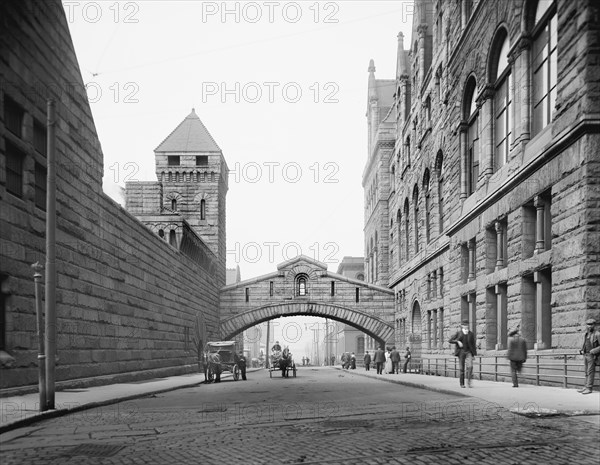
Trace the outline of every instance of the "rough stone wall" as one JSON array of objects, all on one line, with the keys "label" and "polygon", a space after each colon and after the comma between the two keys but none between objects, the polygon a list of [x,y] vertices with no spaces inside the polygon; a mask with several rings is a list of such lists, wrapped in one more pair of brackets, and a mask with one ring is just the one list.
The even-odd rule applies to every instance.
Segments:
[{"label": "rough stone wall", "polygon": [[[558,0],[558,76],[556,109],[553,122],[531,140],[521,115],[530,96],[525,86],[524,58],[519,54],[528,41],[521,40],[526,2],[480,2],[462,32],[458,2],[441,2],[446,40],[439,44],[435,40],[430,80],[424,77],[425,86],[413,101],[410,117],[398,130],[397,145],[411,137],[411,165],[403,172],[399,167],[406,166],[405,151],[400,153],[395,186],[396,196],[390,203],[392,211],[402,210],[406,198],[410,206],[410,257],[398,266],[396,259],[391,263],[389,284],[399,296],[396,319],[402,322],[396,334],[410,334],[415,301],[420,304],[422,341],[426,348],[427,310],[444,309],[443,334],[446,341],[461,319],[470,313],[481,348],[494,354],[492,341],[496,336],[496,315],[491,299],[497,285],[506,286],[507,328],[521,324],[531,345],[539,342],[535,327],[535,276],[552,282],[550,300],[543,312],[550,312],[551,344],[545,349],[574,350],[580,345],[582,323],[588,316],[599,317],[600,295],[598,256],[600,239],[598,227],[599,189],[598,157],[600,142],[597,132],[599,47],[598,5],[590,1],[576,2]],[[488,61],[495,32],[501,23],[506,27],[514,54],[513,75],[516,79],[513,106],[515,113],[514,146],[508,163],[493,173],[490,162],[492,123],[487,86],[489,79]],[[470,75],[475,76],[477,83],[475,95],[480,104],[480,138],[482,155],[479,180],[475,193],[461,202],[461,157],[460,126],[465,85]],[[420,188],[420,212],[424,209],[422,183],[424,171],[428,168],[433,181],[435,157],[441,149],[444,159],[444,235],[434,228],[432,241],[415,254],[414,227],[422,227],[424,220],[414,223],[412,195],[415,184]],[[544,195],[549,207],[543,214],[550,217],[548,250],[533,254],[536,210],[532,202],[537,195]],[[497,220],[506,221],[507,249],[504,267],[493,271],[490,264],[497,249],[490,231]],[[432,131],[428,134],[422,124],[417,135],[410,122],[417,117],[423,122],[422,103],[428,95],[432,96]],[[427,276],[442,267],[444,274],[444,295],[427,298]],[[467,241],[475,239],[475,279],[466,282]],[[428,350],[450,354],[447,341]],[[442,69],[441,92],[432,76],[438,69]],[[396,258],[399,244],[397,238],[390,244]],[[474,314],[468,300],[473,293],[476,297]],[[437,205],[433,202],[433,225],[437,223]],[[400,229],[403,249],[405,237],[403,225]]]},{"label": "rough stone wall", "polygon": [[[45,123],[46,97],[54,97],[57,110],[57,336],[58,356],[56,378],[58,382],[97,383],[109,380],[182,373],[195,361],[192,337],[195,317],[201,313],[211,335],[218,334],[218,286],[214,276],[204,272],[191,260],[164,242],[102,192],[103,158],[61,2],[2,2],[0,9],[0,34],[2,90],[2,105],[8,96],[24,109],[24,130],[21,139],[7,132],[4,119],[0,119],[0,180],[1,228],[0,271],[6,306],[6,344],[2,349],[10,358],[11,367],[2,366],[0,386],[4,388],[37,384],[37,346],[33,275],[30,265],[38,260],[44,264],[45,236],[45,213],[34,205],[33,161],[46,162],[32,147],[32,117]],[[17,144],[24,153],[24,191],[21,199],[6,191],[6,142]]]}]

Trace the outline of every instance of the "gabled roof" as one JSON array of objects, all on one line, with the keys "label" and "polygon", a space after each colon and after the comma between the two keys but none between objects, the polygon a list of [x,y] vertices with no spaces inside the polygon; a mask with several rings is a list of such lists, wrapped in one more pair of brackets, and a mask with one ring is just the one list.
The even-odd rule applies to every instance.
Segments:
[{"label": "gabled roof", "polygon": [[313,259],[305,255],[299,255],[295,257],[279,264],[276,269],[280,270],[289,267],[294,264],[298,262],[305,262],[318,268],[325,270],[327,270],[327,265],[323,263]]},{"label": "gabled roof", "polygon": [[193,109],[192,111],[171,133],[155,150],[155,152],[221,152],[221,150],[214,140]]}]

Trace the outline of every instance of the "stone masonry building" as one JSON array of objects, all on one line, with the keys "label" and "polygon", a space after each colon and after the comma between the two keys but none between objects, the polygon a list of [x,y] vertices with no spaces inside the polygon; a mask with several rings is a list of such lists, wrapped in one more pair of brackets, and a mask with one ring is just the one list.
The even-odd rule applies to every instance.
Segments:
[{"label": "stone masonry building", "polygon": [[[38,344],[32,263],[45,261],[47,98],[56,101],[57,213],[56,247],[57,387],[95,384],[177,374],[196,370],[196,343],[219,338],[219,290],[225,283],[225,196],[227,188],[227,168],[221,153],[213,139],[189,140],[189,152],[178,145],[180,128],[201,126],[194,112],[157,148],[157,173],[164,183],[142,184],[132,188],[131,209],[157,231],[152,231],[107,196],[102,190],[103,156],[71,38],[64,9],[59,1],[25,1],[1,1],[0,13],[0,388],[37,388],[38,370],[37,366]],[[135,196],[144,188],[157,195]],[[180,166],[175,167],[172,157],[179,157]],[[194,184],[180,184],[191,176]]]},{"label": "stone masonry building", "polygon": [[422,0],[415,2],[411,42],[405,45],[402,33],[398,35],[397,69],[395,79],[375,80],[375,65],[370,63],[368,94],[369,153],[363,177],[365,201],[365,266],[368,281],[394,290],[396,340],[424,357],[450,356],[448,340],[462,319],[468,319],[483,355],[505,357],[508,331],[518,326],[535,355],[575,354],[581,343],[583,321],[600,315],[600,87],[600,4],[592,0],[499,0]]}]

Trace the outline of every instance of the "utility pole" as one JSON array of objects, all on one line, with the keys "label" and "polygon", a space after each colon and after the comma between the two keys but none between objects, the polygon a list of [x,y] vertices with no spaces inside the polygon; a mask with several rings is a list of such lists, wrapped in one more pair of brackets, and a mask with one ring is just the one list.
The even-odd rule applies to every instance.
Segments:
[{"label": "utility pole", "polygon": [[39,410],[42,412],[47,410],[46,375],[46,364],[44,332],[44,321],[42,295],[41,283],[43,266],[38,261],[31,266],[34,270],[34,281],[36,309],[38,340],[38,370],[39,392]]},{"label": "utility pole", "polygon": [[47,188],[46,211],[46,277],[45,296],[46,316],[45,325],[46,381],[47,409],[55,409],[55,359],[57,347],[56,330],[56,247],[55,239],[56,221],[56,181],[55,126],[56,122],[55,113],[55,101],[48,98],[47,105]]},{"label": "utility pole", "polygon": [[266,368],[270,368],[270,354],[269,347],[270,327],[270,320],[268,320],[267,323],[266,348],[265,346],[265,366]]}]

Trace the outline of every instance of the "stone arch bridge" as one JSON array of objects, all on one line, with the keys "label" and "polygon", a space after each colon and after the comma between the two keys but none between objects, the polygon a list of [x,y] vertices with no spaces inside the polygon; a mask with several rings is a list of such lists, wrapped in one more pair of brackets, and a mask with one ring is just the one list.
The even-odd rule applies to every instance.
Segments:
[{"label": "stone arch bridge", "polygon": [[372,337],[381,344],[395,345],[394,310],[394,295],[392,290],[329,272],[324,264],[305,256],[300,256],[278,265],[276,272],[227,286],[221,290],[220,319],[221,337],[226,340],[261,322],[283,316],[308,315],[332,319],[352,326]]}]

